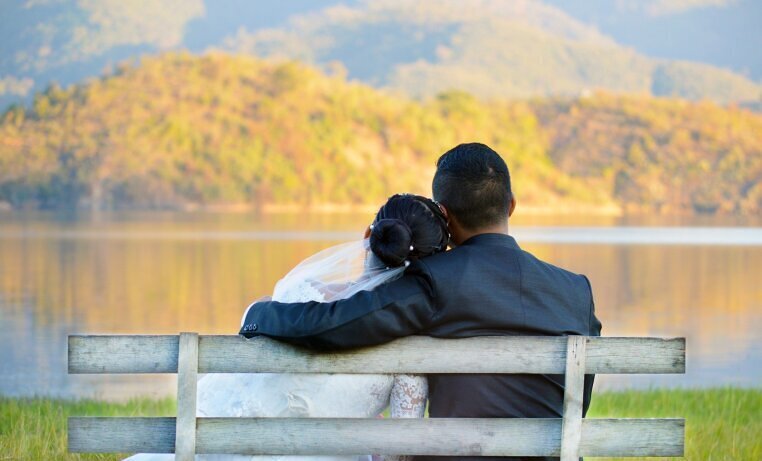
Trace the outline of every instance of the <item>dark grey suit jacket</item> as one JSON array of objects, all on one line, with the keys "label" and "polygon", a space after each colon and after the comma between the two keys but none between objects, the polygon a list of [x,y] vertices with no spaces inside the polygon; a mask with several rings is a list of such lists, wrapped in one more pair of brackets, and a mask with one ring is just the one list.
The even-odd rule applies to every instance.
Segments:
[{"label": "dark grey suit jacket", "polygon": [[[271,301],[253,305],[246,316],[241,334],[248,337],[262,335],[317,349],[342,349],[380,344],[400,337],[417,334],[445,338],[460,338],[491,335],[600,335],[601,324],[595,315],[592,293],[587,278],[544,262],[520,249],[513,237],[502,234],[480,234],[450,251],[425,258],[411,264],[400,279],[342,300],[325,303],[312,302],[285,304]],[[429,417],[562,417],[564,375],[528,375],[429,375]],[[590,403],[593,378],[586,376],[584,406],[585,413]]]}]

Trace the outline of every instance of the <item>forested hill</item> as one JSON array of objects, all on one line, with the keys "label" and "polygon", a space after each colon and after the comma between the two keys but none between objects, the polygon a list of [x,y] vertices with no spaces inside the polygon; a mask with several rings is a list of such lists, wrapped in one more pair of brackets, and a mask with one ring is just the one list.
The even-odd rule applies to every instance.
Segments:
[{"label": "forested hill", "polygon": [[340,70],[330,77],[302,64],[269,62],[224,54],[191,55],[174,53],[145,58],[134,66],[121,65],[112,75],[65,89],[52,87],[36,96],[31,108],[11,107],[0,120],[0,201],[15,207],[176,208],[239,204],[261,207],[285,206],[308,207],[377,204],[396,191],[428,193],[437,156],[462,141],[482,141],[502,153],[512,170],[516,193],[523,207],[572,212],[617,208],[674,211],[760,212],[762,205],[762,116],[742,109],[641,96],[594,95],[583,99],[522,102],[483,102],[463,92],[446,92],[424,103],[389,95],[360,84],[346,82]]}]

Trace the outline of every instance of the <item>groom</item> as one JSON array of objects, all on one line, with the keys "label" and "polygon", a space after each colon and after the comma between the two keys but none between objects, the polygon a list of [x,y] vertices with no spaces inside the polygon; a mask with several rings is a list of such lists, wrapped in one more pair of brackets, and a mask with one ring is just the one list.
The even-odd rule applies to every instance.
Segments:
[{"label": "groom", "polygon": [[[272,301],[255,303],[248,311],[240,334],[249,337],[261,335],[316,349],[340,349],[381,344],[400,337],[417,334],[443,338],[460,338],[489,335],[526,336],[600,335],[601,324],[595,315],[592,293],[587,278],[544,262],[522,250],[508,232],[508,220],[515,208],[508,168],[500,156],[485,144],[460,144],[440,157],[433,183],[433,197],[443,207],[449,223],[452,250],[412,262],[402,277],[369,291],[362,291],[349,298],[331,302],[280,303]],[[562,416],[564,375],[512,374],[482,375],[429,375],[429,417],[474,417],[558,418]],[[593,375],[585,378],[584,413],[590,404]]]}]

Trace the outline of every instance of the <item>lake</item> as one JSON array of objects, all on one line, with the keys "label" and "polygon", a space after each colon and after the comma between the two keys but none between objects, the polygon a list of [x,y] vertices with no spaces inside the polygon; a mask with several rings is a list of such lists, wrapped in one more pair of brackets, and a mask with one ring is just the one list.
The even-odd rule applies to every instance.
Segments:
[{"label": "lake", "polygon": [[[214,213],[112,213],[72,217],[43,213],[0,213],[0,395],[89,396],[120,400],[136,395],[159,396],[174,393],[175,380],[170,376],[68,376],[66,372],[66,336],[73,333],[166,334],[192,330],[207,334],[236,334],[242,312],[252,300],[271,293],[274,283],[299,261],[325,247],[358,237],[373,215],[364,213],[340,214],[263,215]],[[521,217],[520,212],[511,223],[511,231],[524,249],[549,262],[589,276],[593,286],[597,312],[607,336],[686,336],[688,349],[687,374],[670,376],[600,376],[595,383],[599,389],[658,386],[697,387],[728,385],[759,387],[762,381],[762,223],[754,218],[633,218],[554,216]]]}]

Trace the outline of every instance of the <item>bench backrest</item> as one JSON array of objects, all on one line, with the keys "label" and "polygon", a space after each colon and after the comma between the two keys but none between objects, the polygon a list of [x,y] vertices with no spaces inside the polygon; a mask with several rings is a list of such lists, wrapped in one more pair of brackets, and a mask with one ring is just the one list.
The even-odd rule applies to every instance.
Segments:
[{"label": "bench backrest", "polygon": [[[218,453],[264,455],[360,455],[373,453],[410,455],[499,456],[561,456],[562,461],[576,460],[581,456],[683,456],[684,446],[684,419],[582,419],[583,378],[585,374],[685,373],[685,338],[545,337],[481,337],[455,340],[424,337],[408,337],[380,346],[336,353],[318,353],[260,337],[248,341],[238,336],[200,336],[195,333],[182,333],[178,336],[69,336],[69,373],[178,373],[177,418],[125,418],[69,417],[68,444],[70,452],[124,452],[175,453],[177,461],[194,460],[194,453]],[[340,418],[196,418],[196,385],[198,373],[347,373],[351,374],[510,373],[566,374],[563,418],[504,418],[368,419]]]}]

